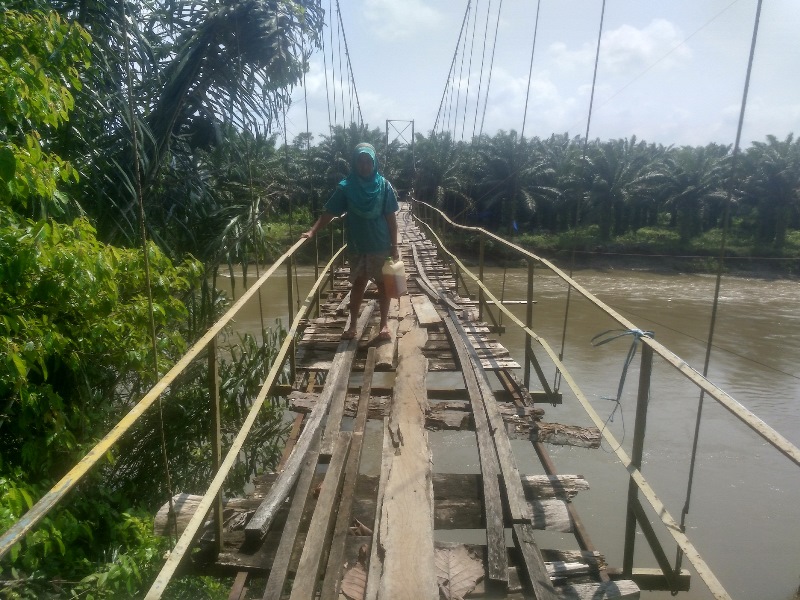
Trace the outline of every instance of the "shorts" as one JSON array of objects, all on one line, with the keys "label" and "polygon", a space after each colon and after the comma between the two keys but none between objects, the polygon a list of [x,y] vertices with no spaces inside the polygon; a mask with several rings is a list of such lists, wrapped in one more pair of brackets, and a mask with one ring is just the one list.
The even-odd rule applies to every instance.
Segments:
[{"label": "shorts", "polygon": [[387,258],[382,254],[360,254],[358,255],[352,255],[347,258],[350,264],[349,282],[353,283],[357,278],[362,277],[368,280],[373,280],[378,284],[382,284],[382,268]]}]

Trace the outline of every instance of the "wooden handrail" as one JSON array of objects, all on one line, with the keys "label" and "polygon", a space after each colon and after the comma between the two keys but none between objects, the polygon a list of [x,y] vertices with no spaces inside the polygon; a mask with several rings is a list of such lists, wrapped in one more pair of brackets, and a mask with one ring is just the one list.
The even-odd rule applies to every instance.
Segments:
[{"label": "wooden handrail", "polygon": [[[714,399],[757,434],[800,467],[800,449],[733,398],[726,392],[711,382],[682,359],[653,338],[644,337],[640,340],[698,387]],[[484,235],[527,258],[538,262],[552,271],[570,286],[626,329],[636,329],[636,325],[615,311],[584,288],[564,272],[549,261],[496,235],[481,228],[461,225],[454,222],[437,208],[425,203],[417,202],[437,212],[454,228]],[[499,308],[533,339],[542,346],[563,374],[562,366],[557,356],[545,341],[529,329],[492,295],[488,291],[484,283],[470,273],[471,277]],[[454,254],[448,253],[465,271],[466,269]],[[441,242],[432,229],[426,224],[432,235]]]},{"label": "wooden handrail", "polygon": [[[63,499],[68,492],[75,487],[106,453],[143,415],[159,397],[209,344],[236,315],[239,311],[279,267],[308,240],[300,239],[291,246],[231,307],[186,353],[102,439],[28,511],[10,528],[0,538],[0,558],[2,558]],[[286,338],[291,339],[292,330]],[[338,257],[344,248],[333,257]]]}]

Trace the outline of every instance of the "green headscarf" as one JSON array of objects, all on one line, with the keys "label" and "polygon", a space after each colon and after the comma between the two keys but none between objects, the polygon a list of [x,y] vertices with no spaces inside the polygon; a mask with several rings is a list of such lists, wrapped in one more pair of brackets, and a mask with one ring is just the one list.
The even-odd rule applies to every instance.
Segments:
[{"label": "green headscarf", "polygon": [[[347,199],[348,210],[365,219],[373,219],[382,214],[384,201],[386,181],[378,172],[378,162],[374,147],[367,143],[360,143],[355,148],[351,163],[351,171],[347,178],[338,184],[344,188]],[[360,154],[366,154],[372,159],[373,169],[371,175],[365,178],[360,176],[357,169],[357,161]]]}]

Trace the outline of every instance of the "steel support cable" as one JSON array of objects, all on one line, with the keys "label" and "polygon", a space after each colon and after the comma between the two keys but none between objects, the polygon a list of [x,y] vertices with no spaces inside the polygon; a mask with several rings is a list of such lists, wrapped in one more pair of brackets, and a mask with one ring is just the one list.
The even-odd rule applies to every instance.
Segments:
[{"label": "steel support cable", "polygon": [[465,9],[465,14],[462,23],[455,51],[454,51],[444,89],[437,114],[432,131],[435,133],[440,117],[442,117],[442,111],[450,84],[453,73],[454,66],[457,58],[458,50],[463,32],[471,0],[468,0],[467,9]]},{"label": "steel support cable", "polygon": [[[757,5],[742,97],[735,141],[731,159],[731,169],[723,218],[723,228],[708,337],[704,361],[703,376],[707,377],[713,345],[713,340],[718,310],[723,268],[729,230],[730,210],[734,188],[736,181],[741,139],[758,33],[762,4],[762,0],[758,0]],[[699,397],[685,502],[681,514],[680,528],[684,533],[686,518],[689,511],[695,471],[701,421],[705,392],[701,390]],[[680,546],[677,551],[675,569],[679,572],[682,562],[683,552]]]},{"label": "steel support cable", "polygon": [[[463,67],[466,54],[467,36],[464,37],[461,53],[461,62],[459,71],[458,90],[456,97],[456,105],[453,123],[453,141],[455,142],[456,133],[457,129],[461,90],[463,79]],[[471,12],[471,2],[468,3],[467,16],[467,30],[469,27],[469,16]],[[466,99],[465,101],[465,115],[466,113]],[[463,130],[462,132],[462,139],[463,137]]]},{"label": "steel support cable", "polygon": [[468,66],[467,87],[466,87],[464,111],[462,121],[461,140],[463,141],[465,132],[467,112],[471,79],[471,73],[474,50],[475,37],[475,33],[477,26],[477,22],[480,0],[476,0],[476,5],[473,18],[473,23],[470,47],[470,54]]},{"label": "steel support cable", "polygon": [[[569,276],[572,278],[574,271],[576,252],[577,231],[580,220],[581,199],[584,192],[583,185],[586,157],[588,150],[589,136],[599,60],[606,2],[602,1],[600,20],[598,31],[589,107],[579,174],[579,190],[576,198],[575,219]],[[572,286],[568,285],[567,293],[559,359],[562,360],[564,354],[569,313],[570,307]],[[555,374],[553,388],[557,392],[560,386],[561,373],[557,370]]]},{"label": "steel support cable", "polygon": [[[341,20],[337,18],[337,45],[339,65],[339,83],[341,99],[342,115],[342,120],[343,126],[346,126],[344,91],[344,85],[342,79],[343,68],[342,65],[342,49],[341,51],[342,41]],[[337,11],[338,9],[338,0],[337,1]]]},{"label": "steel support cable", "polygon": [[355,97],[359,120],[359,125],[363,127],[364,123],[359,99],[350,57],[345,30],[341,14],[339,0],[336,0],[338,19],[341,27],[342,37],[345,47],[345,53],[347,61],[348,71],[353,93]]},{"label": "steel support cable", "polygon": [[487,8],[486,18],[485,22],[483,43],[478,90],[476,98],[475,110],[473,122],[472,138],[474,142],[477,122],[477,117],[479,110],[481,93],[482,87],[484,66],[486,49],[486,41],[488,37],[488,32],[489,18],[491,10],[492,0],[489,0]]},{"label": "steel support cable", "polygon": [[[133,98],[133,78],[130,63],[130,51],[128,35],[126,5],[123,1],[122,6],[123,27],[122,32],[125,57],[125,69],[127,81],[127,100],[132,138],[134,176],[139,214],[139,221],[148,305],[150,336],[152,345],[154,379],[154,383],[159,381],[160,376],[159,371],[158,348],[154,313],[148,244],[141,178],[139,146]],[[158,401],[158,413],[159,435],[164,466],[168,499],[168,523],[172,525],[176,540],[178,536],[176,517],[173,500],[173,490],[169,465],[169,460],[164,429],[163,407],[160,395]]]},{"label": "steel support cable", "polygon": [[500,17],[502,9],[502,0],[499,1],[497,17],[493,43],[487,83],[486,93],[484,103],[484,109],[483,109],[481,126],[479,132],[479,138],[482,134],[485,121],[486,110],[488,105],[488,100],[490,89],[493,70],[493,64],[495,55],[497,38],[498,36]]},{"label": "steel support cable", "polygon": [[329,127],[328,132],[330,132],[332,128],[331,109],[331,102],[328,77],[327,54],[327,48],[325,42],[324,30],[320,36],[323,59],[323,65],[325,82],[326,100],[326,104],[328,119],[328,123]]},{"label": "steel support cable", "polygon": [[[331,15],[333,14],[332,7],[332,0],[329,0],[328,19],[331,59],[331,82],[334,110],[334,116],[333,125],[338,124],[338,108],[336,96],[336,74],[334,50],[333,35],[333,24],[331,21]],[[327,72],[326,74],[326,86],[327,84]]]},{"label": "steel support cable", "polygon": [[[260,277],[259,250],[259,238],[257,229],[258,209],[259,201],[254,202],[254,189],[252,171],[252,155],[250,151],[250,141],[247,135],[244,135],[247,166],[248,188],[250,207],[251,229],[253,238],[252,242],[256,255],[255,265],[257,281]],[[266,331],[261,290],[259,289],[258,294],[259,316],[261,328],[261,334],[262,344],[266,344]],[[237,19],[236,24],[237,64],[239,71],[239,79],[243,81],[243,68],[239,43],[240,36]],[[241,114],[243,133],[246,133],[249,113],[244,97],[240,95],[241,101]],[[242,260],[248,260],[246,254]],[[253,123],[254,130],[258,126]],[[231,109],[234,104],[232,100]]]}]

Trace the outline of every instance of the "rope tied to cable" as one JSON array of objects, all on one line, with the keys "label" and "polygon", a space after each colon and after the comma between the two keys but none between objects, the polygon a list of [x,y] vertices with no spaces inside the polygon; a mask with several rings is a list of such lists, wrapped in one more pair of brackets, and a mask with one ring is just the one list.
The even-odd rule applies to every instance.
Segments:
[{"label": "rope tied to cable", "polygon": [[601,399],[615,401],[615,406],[608,420],[613,422],[614,414],[620,406],[620,401],[624,386],[628,369],[636,354],[638,346],[642,338],[646,337],[652,339],[655,335],[653,331],[646,331],[636,328],[626,330],[619,330],[617,329],[607,330],[596,335],[591,339],[592,346],[597,347],[626,336],[632,336],[632,342],[625,360],[618,387],[616,398],[608,397],[601,397]]}]

